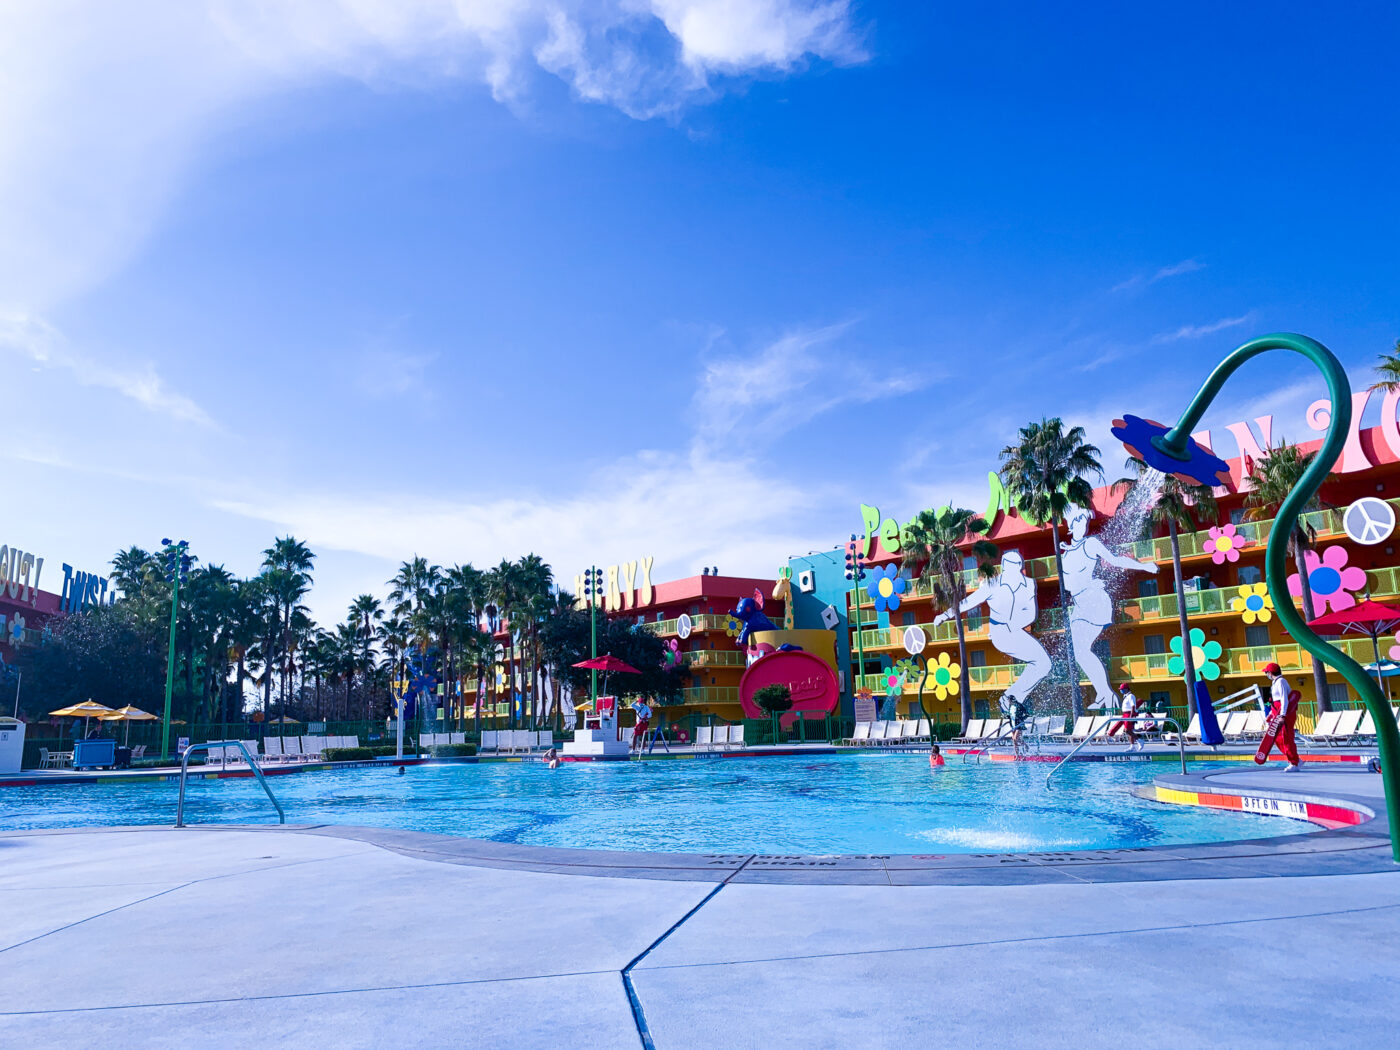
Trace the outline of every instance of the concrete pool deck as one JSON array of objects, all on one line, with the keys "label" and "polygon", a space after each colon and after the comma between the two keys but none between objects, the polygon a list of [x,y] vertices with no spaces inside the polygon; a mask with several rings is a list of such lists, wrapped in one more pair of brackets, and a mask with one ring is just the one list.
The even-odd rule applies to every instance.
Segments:
[{"label": "concrete pool deck", "polygon": [[0,833],[0,988],[0,1045],[44,1047],[216,1045],[398,1047],[900,1047],[923,1045],[1153,1048],[1294,1046],[1311,1035],[1348,1047],[1393,1047],[1393,990],[1400,975],[1400,869],[1391,864],[1378,776],[1336,768],[1295,774],[1234,770],[1157,778],[1170,791],[1330,805],[1362,814],[1357,825],[1270,840],[1089,853],[908,858],[711,858],[541,850],[417,833],[345,828],[142,828]]}]

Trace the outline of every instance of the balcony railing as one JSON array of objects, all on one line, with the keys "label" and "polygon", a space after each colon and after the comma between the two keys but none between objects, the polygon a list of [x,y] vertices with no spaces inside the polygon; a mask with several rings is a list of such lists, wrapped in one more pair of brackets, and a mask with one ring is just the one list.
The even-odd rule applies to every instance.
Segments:
[{"label": "balcony railing", "polygon": [[682,691],[684,704],[689,705],[717,704],[728,703],[735,704],[739,703],[739,691],[737,687],[722,687],[710,686],[688,688]]},{"label": "balcony railing", "polygon": [[[697,614],[690,616],[693,632],[724,631],[726,627],[728,616],[713,614]],[[666,620],[643,623],[644,628],[661,637],[677,636],[677,628],[678,618]]]},{"label": "balcony railing", "polygon": [[681,653],[690,666],[695,668],[724,666],[731,667],[744,667],[746,663],[746,655],[743,651],[737,650],[704,649]]}]

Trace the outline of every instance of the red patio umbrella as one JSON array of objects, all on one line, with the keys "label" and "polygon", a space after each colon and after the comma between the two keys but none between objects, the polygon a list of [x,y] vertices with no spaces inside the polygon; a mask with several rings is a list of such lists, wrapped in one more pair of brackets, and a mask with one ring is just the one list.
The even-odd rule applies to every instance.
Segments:
[{"label": "red patio umbrella", "polygon": [[1389,700],[1389,690],[1382,673],[1378,641],[1379,636],[1390,632],[1400,625],[1400,609],[1368,599],[1349,608],[1332,611],[1309,622],[1309,626],[1324,634],[1360,633],[1368,635],[1372,640],[1378,682]]},{"label": "red patio umbrella", "polygon": [[597,670],[606,673],[642,673],[635,668],[611,654],[606,655],[575,663],[574,667],[582,669]]}]

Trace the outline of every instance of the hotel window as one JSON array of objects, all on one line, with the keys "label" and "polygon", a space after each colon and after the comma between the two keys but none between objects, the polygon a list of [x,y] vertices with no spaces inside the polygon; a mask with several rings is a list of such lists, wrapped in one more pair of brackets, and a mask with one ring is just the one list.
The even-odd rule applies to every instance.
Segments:
[{"label": "hotel window", "polygon": [[981,667],[986,666],[986,655],[985,651],[979,650],[974,650],[969,653],[969,667]]},{"label": "hotel window", "polygon": [[1152,597],[1159,595],[1159,588],[1158,581],[1154,579],[1140,580],[1138,586],[1139,597]]},{"label": "hotel window", "polygon": [[1237,579],[1239,584],[1243,585],[1260,583],[1262,579],[1262,574],[1261,569],[1257,566],[1241,566],[1237,571]]},{"label": "hotel window", "polygon": [[976,558],[970,555],[963,558],[963,570],[974,570],[977,566],[978,563]]},{"label": "hotel window", "polygon": [[1229,521],[1233,524],[1240,525],[1244,522],[1245,508],[1235,508],[1230,511]]},{"label": "hotel window", "polygon": [[1151,635],[1145,635],[1143,639],[1144,651],[1147,655],[1162,654],[1166,652],[1165,637],[1163,634],[1153,634]]},{"label": "hotel window", "polygon": [[1328,702],[1335,708],[1341,705],[1348,704],[1350,699],[1346,682],[1329,682],[1327,688]]},{"label": "hotel window", "polygon": [[1247,647],[1263,647],[1271,644],[1268,626],[1255,624],[1257,625],[1245,625],[1245,642]]},{"label": "hotel window", "polygon": [[1166,710],[1170,707],[1171,701],[1171,697],[1170,693],[1163,691],[1154,691],[1149,694],[1148,703],[1149,710]]},{"label": "hotel window", "polygon": [[917,624],[917,618],[915,612],[904,612],[902,615],[902,626],[912,626]]}]

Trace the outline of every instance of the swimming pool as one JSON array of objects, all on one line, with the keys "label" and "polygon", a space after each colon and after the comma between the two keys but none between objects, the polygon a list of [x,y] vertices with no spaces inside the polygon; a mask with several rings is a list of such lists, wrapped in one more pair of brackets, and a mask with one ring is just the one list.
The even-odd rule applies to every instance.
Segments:
[{"label": "swimming pool", "polygon": [[[1311,826],[1293,819],[1172,806],[1139,799],[1130,789],[1154,778],[1153,764],[1071,763],[1046,786],[1046,765],[1003,763],[964,766],[955,756],[942,771],[932,772],[923,755],[850,754],[735,760],[698,760],[569,764],[554,772],[537,763],[422,765],[398,775],[394,768],[358,768],[308,772],[269,781],[291,822],[360,825],[453,834],[527,845],[672,852],[905,854],[1011,852],[1147,846],[1296,834]],[[0,790],[0,827],[15,829],[174,822],[175,784],[105,780],[85,785],[40,786]],[[188,823],[260,823],[276,819],[253,779],[191,780],[185,805]]]}]

